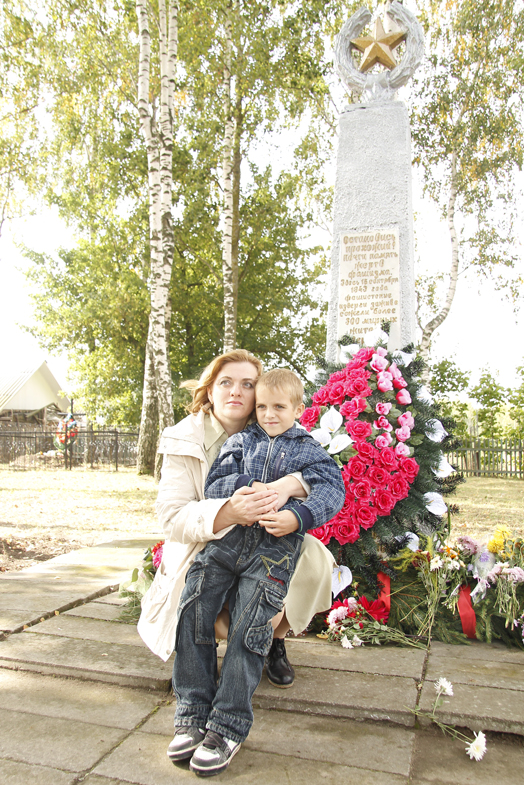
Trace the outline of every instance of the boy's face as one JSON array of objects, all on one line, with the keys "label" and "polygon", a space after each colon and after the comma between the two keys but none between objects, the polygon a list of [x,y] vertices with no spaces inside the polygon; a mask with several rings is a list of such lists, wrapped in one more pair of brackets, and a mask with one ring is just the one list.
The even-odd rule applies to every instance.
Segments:
[{"label": "boy's face", "polygon": [[256,405],[255,410],[258,423],[269,436],[272,437],[279,435],[291,428],[296,418],[300,416],[304,410],[304,404],[294,405],[287,394],[277,389],[271,390],[260,384],[256,389]]}]

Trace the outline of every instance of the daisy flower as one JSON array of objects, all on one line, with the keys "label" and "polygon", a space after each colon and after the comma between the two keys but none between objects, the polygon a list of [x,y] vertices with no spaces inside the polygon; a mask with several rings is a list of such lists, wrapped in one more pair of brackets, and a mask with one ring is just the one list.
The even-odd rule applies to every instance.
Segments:
[{"label": "daisy flower", "polygon": [[451,683],[445,677],[440,677],[434,684],[436,692],[440,694],[449,696],[453,696],[453,687]]},{"label": "daisy flower", "polygon": [[481,731],[477,734],[475,734],[475,739],[471,742],[466,745],[466,752],[469,756],[471,760],[480,761],[483,757],[486,751],[486,738],[483,732]]}]

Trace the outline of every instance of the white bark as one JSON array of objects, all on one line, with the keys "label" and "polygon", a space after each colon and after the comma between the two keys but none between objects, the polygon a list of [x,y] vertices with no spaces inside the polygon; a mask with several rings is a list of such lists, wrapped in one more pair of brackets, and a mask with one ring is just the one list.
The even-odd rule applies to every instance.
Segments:
[{"label": "white bark", "polygon": [[238,275],[233,252],[234,195],[233,168],[233,162],[235,131],[235,123],[233,115],[232,84],[232,26],[230,13],[228,9],[225,25],[225,45],[223,79],[224,101],[224,141],[222,157],[223,211],[222,253],[224,320],[224,335],[223,349],[226,353],[236,347],[236,289],[238,285]]},{"label": "white bark", "polygon": [[449,313],[456,291],[459,269],[459,243],[455,223],[455,209],[457,194],[457,157],[454,151],[451,157],[451,170],[450,189],[447,214],[447,220],[451,243],[451,253],[452,257],[448,288],[443,306],[434,318],[429,321],[423,328],[421,341],[419,347],[421,355],[427,362],[431,346],[431,340],[434,333],[441,325]]},{"label": "white bark", "polygon": [[[178,36],[178,1],[159,0],[160,100],[150,100],[151,43],[147,0],[136,0],[140,45],[138,87],[138,107],[141,131],[146,145],[148,168],[149,211],[151,267],[150,278],[150,308],[147,362],[153,363],[158,412],[158,424],[160,432],[166,427],[173,424],[172,385],[169,358],[168,312],[174,241],[171,210],[172,187],[173,105]],[[150,399],[152,386],[148,381],[146,372],[144,382],[143,416],[140,438],[148,439],[147,430],[152,425],[144,414],[153,411]],[[139,472],[144,468],[138,465]]]}]

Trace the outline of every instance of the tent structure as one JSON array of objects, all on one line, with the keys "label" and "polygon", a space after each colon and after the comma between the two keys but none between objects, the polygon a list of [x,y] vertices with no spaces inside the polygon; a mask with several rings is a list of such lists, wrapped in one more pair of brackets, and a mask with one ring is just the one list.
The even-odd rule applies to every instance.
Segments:
[{"label": "tent structure", "polygon": [[47,407],[52,407],[58,413],[66,413],[70,406],[70,400],[60,393],[61,387],[45,361],[42,364],[27,370],[10,373],[0,369],[0,419],[4,421],[27,421],[35,418],[45,423]]}]

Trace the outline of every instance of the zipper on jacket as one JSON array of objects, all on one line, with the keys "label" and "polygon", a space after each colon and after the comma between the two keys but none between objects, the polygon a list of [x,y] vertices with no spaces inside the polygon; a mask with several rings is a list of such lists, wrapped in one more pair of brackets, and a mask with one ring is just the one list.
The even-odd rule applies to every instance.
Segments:
[{"label": "zipper on jacket", "polygon": [[267,471],[273,447],[275,442],[278,437],[272,438],[268,436],[270,444],[266,458],[264,464],[261,482],[266,482]]},{"label": "zipper on jacket", "polygon": [[275,480],[279,479],[279,475],[282,465],[284,459],[286,454],[284,450],[282,450],[275,464],[273,472],[273,480]]}]

